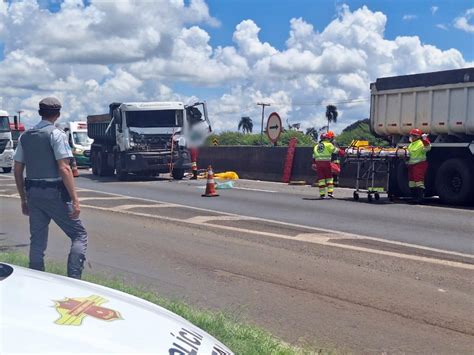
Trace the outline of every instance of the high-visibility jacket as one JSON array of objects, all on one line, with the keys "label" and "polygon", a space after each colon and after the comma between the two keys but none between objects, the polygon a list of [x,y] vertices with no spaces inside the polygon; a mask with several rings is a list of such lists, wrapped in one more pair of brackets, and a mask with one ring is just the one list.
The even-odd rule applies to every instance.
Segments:
[{"label": "high-visibility jacket", "polygon": [[335,147],[330,141],[326,140],[323,140],[317,144],[314,148],[313,154],[313,158],[317,161],[331,161],[332,154],[338,153],[339,149],[339,148]]},{"label": "high-visibility jacket", "polygon": [[409,158],[408,163],[409,165],[414,164],[416,164],[421,162],[426,161],[427,157],[426,158],[427,152],[431,150],[431,145],[428,140],[423,141],[422,139],[418,139],[408,145],[407,149],[409,153]]}]

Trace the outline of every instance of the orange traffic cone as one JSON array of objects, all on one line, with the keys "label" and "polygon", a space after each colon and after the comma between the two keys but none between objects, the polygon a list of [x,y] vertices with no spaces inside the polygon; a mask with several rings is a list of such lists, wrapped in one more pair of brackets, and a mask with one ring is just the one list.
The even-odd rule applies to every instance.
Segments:
[{"label": "orange traffic cone", "polygon": [[216,193],[215,184],[212,168],[211,166],[208,167],[207,178],[206,190],[205,194],[202,195],[202,197],[216,197],[220,195]]},{"label": "orange traffic cone", "polygon": [[79,175],[79,173],[76,160],[74,159],[76,158],[71,158],[71,168],[73,175],[73,177],[78,177]]}]

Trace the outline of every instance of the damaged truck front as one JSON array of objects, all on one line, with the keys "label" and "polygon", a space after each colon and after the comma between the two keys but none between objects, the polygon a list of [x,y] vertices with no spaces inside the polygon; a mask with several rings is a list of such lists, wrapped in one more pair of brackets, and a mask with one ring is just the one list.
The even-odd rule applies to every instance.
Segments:
[{"label": "damaged truck front", "polygon": [[[205,103],[199,103],[186,108],[182,102],[142,102],[138,103],[113,103],[109,105],[109,114],[87,116],[88,136],[94,140],[91,149],[91,162],[93,174],[101,176],[110,176],[115,173],[119,180],[125,180],[129,174],[144,176],[155,176],[161,173],[171,173],[174,179],[182,179],[186,170],[191,167],[190,155],[188,151],[187,138],[192,127],[192,122],[198,115],[199,121],[204,123],[210,133],[210,128]],[[204,112],[204,118],[197,108],[200,104]]]}]

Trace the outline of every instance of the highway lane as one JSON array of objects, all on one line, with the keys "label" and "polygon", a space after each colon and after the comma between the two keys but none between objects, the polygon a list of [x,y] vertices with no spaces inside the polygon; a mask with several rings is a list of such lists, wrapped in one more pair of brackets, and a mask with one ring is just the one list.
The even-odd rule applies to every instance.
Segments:
[{"label": "highway lane", "polygon": [[[471,316],[474,309],[473,258],[464,268],[338,248],[296,239],[291,228],[281,229],[280,233],[288,234],[288,238],[273,238],[274,225],[255,226],[243,217],[214,214],[205,210],[189,209],[137,199],[123,198],[83,189],[78,193],[83,202],[82,217],[90,236],[87,272],[104,272],[108,275],[122,277],[133,284],[146,285],[164,296],[184,300],[193,305],[216,310],[226,310],[249,322],[265,327],[284,340],[292,343],[320,348],[335,348],[352,353],[469,353],[474,345],[474,324]],[[28,224],[20,212],[18,198],[1,197],[0,250],[28,250]],[[52,224],[47,256],[65,264],[69,240]],[[239,222],[240,230],[227,230],[197,221],[206,219],[223,222],[227,218]],[[163,214],[169,218],[184,219],[196,224],[183,225],[163,218]],[[4,181],[0,187],[6,195],[13,187]],[[318,238],[341,238],[322,231]],[[146,209],[147,217],[140,215]]]},{"label": "highway lane", "polygon": [[392,204],[384,199],[378,203],[355,202],[351,200],[352,192],[345,190],[335,190],[339,200],[315,200],[318,190],[305,186],[289,186],[281,184],[245,181],[236,182],[237,189],[220,191],[220,197],[207,199],[200,197],[204,181],[193,181],[185,180],[178,182],[165,179],[140,180],[124,182],[118,182],[113,178],[99,178],[82,169],[81,177],[76,180],[79,187],[180,204],[219,211],[292,223],[307,226],[363,235],[440,249],[470,254],[474,254],[474,210],[468,208],[464,209],[447,208],[434,206],[412,206],[405,203]]}]

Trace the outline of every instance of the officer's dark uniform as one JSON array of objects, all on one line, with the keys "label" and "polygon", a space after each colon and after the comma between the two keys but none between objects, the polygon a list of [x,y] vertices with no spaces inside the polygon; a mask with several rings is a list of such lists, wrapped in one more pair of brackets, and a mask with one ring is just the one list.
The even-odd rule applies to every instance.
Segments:
[{"label": "officer's dark uniform", "polygon": [[[87,233],[79,218],[73,219],[68,215],[72,210],[72,205],[66,189],[59,174],[57,160],[64,159],[72,157],[72,153],[68,144],[66,135],[47,120],[43,120],[33,128],[27,131],[20,137],[14,160],[25,164],[26,172],[25,184],[29,215],[31,239],[30,252],[30,268],[44,271],[44,253],[47,247],[48,235],[48,227],[51,219],[65,232],[72,242],[67,267],[69,276],[75,278],[81,278],[87,245]],[[54,98],[45,98],[40,103],[40,110],[60,110],[61,106],[60,102]]]}]

